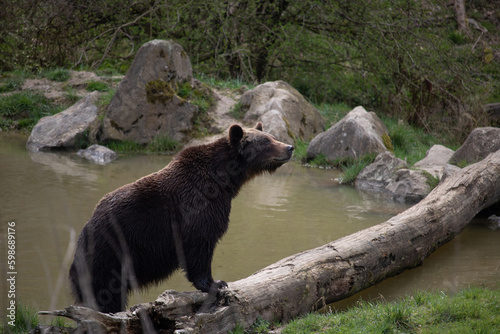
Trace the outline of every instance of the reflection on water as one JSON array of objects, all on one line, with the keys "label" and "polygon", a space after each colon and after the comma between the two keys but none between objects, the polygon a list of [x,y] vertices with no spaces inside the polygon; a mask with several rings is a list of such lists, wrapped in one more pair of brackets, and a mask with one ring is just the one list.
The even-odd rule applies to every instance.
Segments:
[{"label": "reflection on water", "polygon": [[[26,137],[0,135],[0,232],[4,243],[7,221],[16,221],[17,253],[17,295],[25,302],[41,310],[64,308],[73,302],[68,291],[66,278],[75,240],[100,198],[105,194],[123,185],[162,168],[172,159],[168,156],[125,156],[106,166],[93,164],[70,153],[63,154],[45,153],[29,154],[24,147]],[[335,180],[337,172],[303,167],[295,163],[287,163],[273,175],[263,175],[245,185],[233,203],[229,230],[217,247],[213,265],[214,278],[230,282],[244,277],[282,258],[304,250],[316,247],[349,234],[385,221],[407,207],[353,189],[348,186],[339,186]],[[500,262],[499,230],[493,231],[479,225],[471,225],[459,236],[436,252],[420,267],[388,280],[364,292],[364,296],[376,297],[380,294],[387,298],[408,294],[417,289],[442,290],[449,292],[473,284],[497,286]],[[179,271],[159,286],[134,294],[130,304],[154,300],[164,289],[193,290],[190,284]],[[7,273],[2,262],[2,273]],[[3,293],[5,286],[0,284]]]}]

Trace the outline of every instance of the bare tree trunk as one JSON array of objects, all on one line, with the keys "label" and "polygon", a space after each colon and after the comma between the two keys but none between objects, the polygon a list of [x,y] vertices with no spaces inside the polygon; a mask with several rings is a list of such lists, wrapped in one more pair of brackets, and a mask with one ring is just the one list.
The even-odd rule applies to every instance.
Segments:
[{"label": "bare tree trunk", "polygon": [[454,5],[455,17],[457,22],[458,30],[466,35],[468,35],[468,28],[466,15],[465,4],[465,0],[454,0]]},{"label": "bare tree trunk", "polygon": [[137,333],[143,328],[162,328],[185,333],[212,333],[227,332],[239,324],[249,326],[259,317],[269,321],[278,320],[285,321],[302,314],[313,311],[325,305],[348,297],[385,279],[422,264],[423,260],[439,247],[449,241],[462,230],[479,211],[492,205],[500,200],[500,150],[482,161],[467,167],[442,182],[424,200],[400,214],[383,223],[339,239],[323,246],[290,256],[257,272],[246,278],[229,284],[229,289],[224,291],[214,304],[215,299],[200,292],[178,293],[174,291],[167,291],[154,302],[133,307],[130,311],[110,316],[83,308],[71,307],[63,311],[54,311],[59,315],[68,316],[85,324],[117,331],[121,329],[130,333]]}]

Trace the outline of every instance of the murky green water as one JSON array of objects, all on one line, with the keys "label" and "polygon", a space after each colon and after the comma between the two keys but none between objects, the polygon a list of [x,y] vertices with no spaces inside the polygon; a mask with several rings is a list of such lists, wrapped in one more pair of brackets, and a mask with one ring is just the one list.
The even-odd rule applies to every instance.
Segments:
[{"label": "murky green water", "polygon": [[[24,148],[26,137],[2,135],[0,139],[0,232],[3,251],[0,266],[3,278],[7,273],[5,247],[8,221],[15,221],[16,251],[16,297],[39,310],[60,309],[72,304],[67,285],[67,274],[75,240],[101,197],[116,188],[162,168],[172,159],[167,156],[125,156],[106,166],[95,165],[73,154],[29,153]],[[282,167],[273,175],[258,177],[245,186],[234,201],[229,230],[217,247],[213,265],[214,278],[230,282],[244,277],[286,256],[321,245],[364,228],[380,223],[406,208],[369,194],[362,193],[349,186],[339,186],[333,179],[338,176],[334,171],[306,168],[292,162]],[[441,290],[449,292],[471,285],[498,286],[500,270],[500,230],[492,231],[483,226],[471,225],[454,240],[437,251],[420,267],[388,280],[362,294],[374,298],[382,295],[388,299],[411,293],[416,289]],[[165,288],[185,291],[193,289],[180,271],[159,286],[133,295],[130,304],[154,300]],[[6,279],[2,279],[0,296],[5,304],[7,298]]]}]

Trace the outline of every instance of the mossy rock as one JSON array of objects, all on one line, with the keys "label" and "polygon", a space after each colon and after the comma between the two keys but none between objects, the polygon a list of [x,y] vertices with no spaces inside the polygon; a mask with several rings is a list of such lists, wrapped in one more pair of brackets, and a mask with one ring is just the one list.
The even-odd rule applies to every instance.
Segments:
[{"label": "mossy rock", "polygon": [[156,80],[148,82],[145,87],[147,99],[148,102],[153,104],[159,102],[164,104],[172,99],[176,93],[174,89],[172,88],[171,84],[166,82],[161,79]]},{"label": "mossy rock", "polygon": [[382,136],[382,138],[384,145],[389,151],[394,152],[394,148],[390,137],[387,133],[384,133]]}]

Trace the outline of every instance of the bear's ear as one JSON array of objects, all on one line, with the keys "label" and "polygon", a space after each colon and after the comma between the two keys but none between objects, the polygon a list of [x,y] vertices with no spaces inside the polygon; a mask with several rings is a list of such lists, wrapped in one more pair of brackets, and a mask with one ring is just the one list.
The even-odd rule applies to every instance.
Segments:
[{"label": "bear's ear", "polygon": [[263,124],[260,122],[258,122],[255,127],[255,129],[260,130],[258,131],[263,131]]},{"label": "bear's ear", "polygon": [[241,126],[235,124],[231,126],[229,130],[229,141],[232,143],[236,143],[240,142],[244,135],[244,131]]}]

